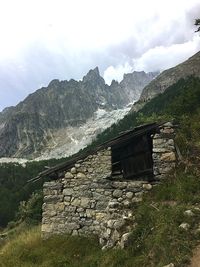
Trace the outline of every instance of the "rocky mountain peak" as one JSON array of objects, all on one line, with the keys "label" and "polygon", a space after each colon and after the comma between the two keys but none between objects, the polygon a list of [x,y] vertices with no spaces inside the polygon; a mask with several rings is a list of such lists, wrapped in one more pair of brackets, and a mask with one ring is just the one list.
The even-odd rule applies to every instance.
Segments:
[{"label": "rocky mountain peak", "polygon": [[48,87],[55,87],[59,85],[60,81],[57,79],[52,80],[49,84]]},{"label": "rocky mountain peak", "polygon": [[100,77],[99,69],[97,66],[96,68],[89,70],[87,74],[83,77],[83,81],[85,81],[90,80],[95,78]]},{"label": "rocky mountain peak", "polygon": [[83,81],[84,83],[89,82],[95,82],[100,81],[104,83],[105,83],[104,80],[100,75],[98,67],[95,68],[90,70],[89,71],[83,78]]},{"label": "rocky mountain peak", "polygon": [[118,86],[119,85],[118,81],[114,80],[113,79],[110,86]]},{"label": "rocky mountain peak", "polygon": [[146,73],[143,71],[133,71],[132,73],[128,73],[123,75],[123,80],[130,78],[136,77],[134,78],[138,77],[141,77],[142,74],[144,76]]},{"label": "rocky mountain peak", "polygon": [[142,88],[155,78],[158,74],[159,73],[155,72],[146,73],[143,71],[134,71],[134,72],[126,74],[124,74],[124,78],[123,79],[120,83],[120,85],[123,89],[125,91],[129,94],[129,98],[137,100],[140,97]]}]

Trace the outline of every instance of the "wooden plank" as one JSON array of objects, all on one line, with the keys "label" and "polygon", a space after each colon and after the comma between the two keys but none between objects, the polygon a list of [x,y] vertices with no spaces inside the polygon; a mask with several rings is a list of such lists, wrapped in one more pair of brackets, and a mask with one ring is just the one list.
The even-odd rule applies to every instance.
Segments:
[{"label": "wooden plank", "polygon": [[150,152],[146,152],[146,153],[127,158],[128,159],[123,160],[122,165],[123,173],[125,178],[127,177],[140,175],[140,173],[147,172],[148,172],[153,169],[151,154]]}]

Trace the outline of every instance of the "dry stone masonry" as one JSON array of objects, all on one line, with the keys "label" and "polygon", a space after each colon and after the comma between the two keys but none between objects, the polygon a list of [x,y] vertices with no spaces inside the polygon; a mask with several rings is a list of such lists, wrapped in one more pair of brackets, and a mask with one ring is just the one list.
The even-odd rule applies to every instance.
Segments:
[{"label": "dry stone masonry", "polygon": [[59,234],[66,233],[74,235],[88,235],[93,234],[99,236],[99,242],[103,248],[107,248],[117,246],[123,248],[127,245],[130,233],[136,225],[133,206],[142,200],[142,195],[150,190],[157,184],[156,179],[161,178],[175,166],[174,131],[171,123],[167,123],[160,128],[160,133],[153,135],[153,155],[155,180],[150,182],[146,180],[125,180],[121,177],[116,180],[112,178],[111,151],[110,147],[101,150],[96,153],[76,162],[72,168],[65,171],[64,178],[44,183],[44,199],[43,210],[42,233],[45,238],[53,234]]},{"label": "dry stone masonry", "polygon": [[156,179],[161,179],[165,177],[167,173],[175,167],[176,161],[175,145],[174,141],[175,137],[175,132],[172,123],[168,122],[169,123],[165,123],[161,128],[160,126],[160,133],[154,135],[153,138],[153,156],[152,154],[154,165],[154,175]]}]

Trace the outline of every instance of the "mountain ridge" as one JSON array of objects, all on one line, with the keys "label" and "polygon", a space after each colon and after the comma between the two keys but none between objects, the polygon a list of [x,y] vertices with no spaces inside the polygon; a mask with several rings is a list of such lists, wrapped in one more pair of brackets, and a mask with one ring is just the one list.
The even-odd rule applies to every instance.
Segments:
[{"label": "mountain ridge", "polygon": [[144,88],[141,95],[139,100],[142,102],[148,101],[150,99],[161,93],[162,93],[170,86],[178,81],[179,79],[187,77],[192,75],[196,77],[200,77],[200,51],[189,58],[185,61],[171,68],[164,71],[153,80],[146,86]]},{"label": "mountain ridge", "polygon": [[[39,151],[46,147],[50,141],[54,143],[54,132],[59,129],[63,129],[70,126],[75,127],[85,123],[100,107],[108,111],[125,107],[129,103],[138,100],[138,92],[142,90],[145,85],[152,80],[156,73],[147,74],[141,73],[137,75],[142,77],[134,84],[134,79],[126,78],[120,83],[112,83],[111,86],[107,85],[104,80],[100,75],[98,67],[90,71],[79,82],[73,79],[61,81],[57,79],[52,80],[47,87],[43,87],[37,90],[33,93],[29,95],[15,107],[10,107],[3,110],[0,114],[0,157],[35,157],[40,155]],[[133,99],[134,91],[137,92],[135,99]],[[137,76],[136,71],[131,76]]]}]

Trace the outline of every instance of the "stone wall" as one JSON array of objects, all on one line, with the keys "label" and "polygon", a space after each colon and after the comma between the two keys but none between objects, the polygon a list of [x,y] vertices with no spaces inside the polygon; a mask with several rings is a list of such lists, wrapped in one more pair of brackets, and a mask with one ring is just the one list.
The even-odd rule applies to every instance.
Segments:
[{"label": "stone wall", "polygon": [[[83,160],[78,161],[71,169],[66,171],[65,176],[61,179],[54,181],[44,183],[44,200],[43,209],[42,232],[43,236],[47,237],[52,234],[68,233],[74,235],[83,235],[94,234],[99,236],[99,241],[103,248],[118,246],[123,248],[126,244],[131,231],[135,226],[135,219],[133,209],[134,204],[142,200],[142,195],[152,189],[156,182],[150,183],[146,181],[122,180],[111,180],[111,149],[107,148],[87,157]],[[164,174],[173,168],[175,157],[172,125],[166,124],[160,129],[160,133],[153,136],[153,149],[154,171],[156,178],[162,178]]]},{"label": "stone wall", "polygon": [[154,135],[153,138],[153,154],[152,154],[154,165],[154,175],[155,179],[160,180],[166,177],[167,172],[168,173],[175,167],[176,163],[175,142],[174,144],[175,132],[172,123],[168,122],[169,123],[165,123],[161,128],[160,126],[160,133]]}]

